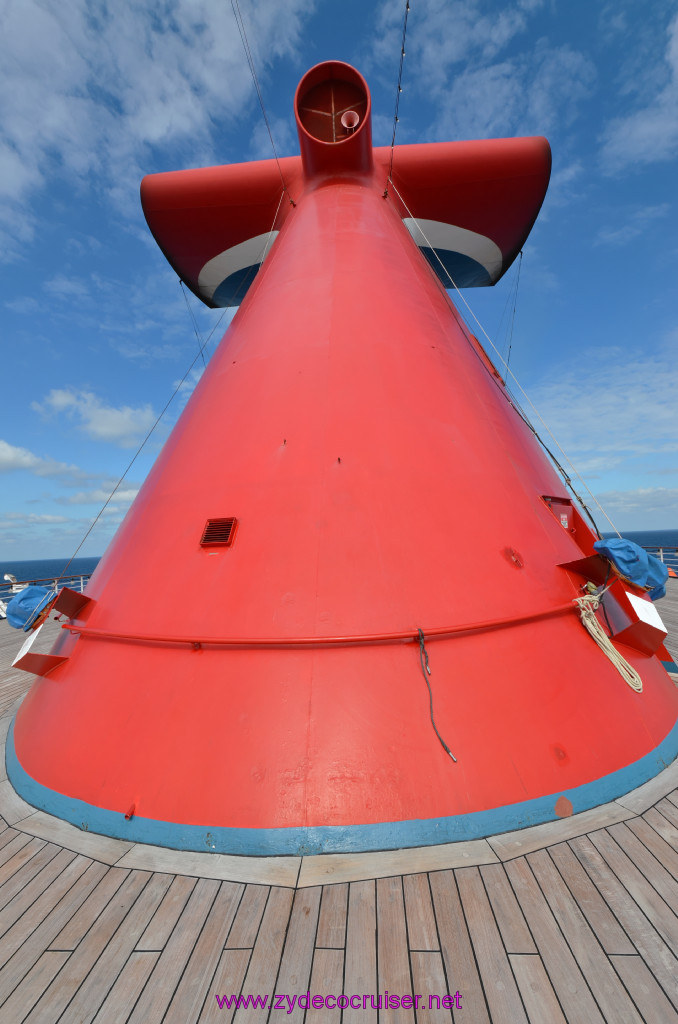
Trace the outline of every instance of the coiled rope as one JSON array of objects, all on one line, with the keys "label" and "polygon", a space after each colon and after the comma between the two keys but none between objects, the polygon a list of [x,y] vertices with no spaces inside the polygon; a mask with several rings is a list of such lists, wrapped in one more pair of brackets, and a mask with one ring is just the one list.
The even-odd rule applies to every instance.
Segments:
[{"label": "coiled rope", "polygon": [[618,671],[627,684],[637,693],[641,693],[643,689],[642,679],[636,671],[613,645],[596,617],[595,612],[599,606],[604,592],[596,594],[588,594],[574,599],[574,603],[578,606],[582,623],[590,634],[596,643]]}]

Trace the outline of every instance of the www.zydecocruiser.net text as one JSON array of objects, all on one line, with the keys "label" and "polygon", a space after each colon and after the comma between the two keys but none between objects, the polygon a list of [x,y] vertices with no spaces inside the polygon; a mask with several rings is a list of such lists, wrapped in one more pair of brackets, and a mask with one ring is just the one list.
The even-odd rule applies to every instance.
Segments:
[{"label": "www.zydecocruiser.net text", "polygon": [[309,992],[299,996],[282,994],[268,995],[254,995],[216,994],[215,998],[220,1009],[231,1009],[242,1008],[284,1010],[289,1015],[296,1009],[351,1008],[356,1010],[379,1009],[448,1009],[462,1010],[462,996],[458,990],[454,994],[434,995],[397,995],[386,991],[381,994],[313,994]]}]

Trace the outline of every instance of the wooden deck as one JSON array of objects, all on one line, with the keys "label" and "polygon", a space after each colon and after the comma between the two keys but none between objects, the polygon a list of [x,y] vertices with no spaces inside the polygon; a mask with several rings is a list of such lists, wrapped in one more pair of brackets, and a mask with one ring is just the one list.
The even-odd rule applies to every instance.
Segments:
[{"label": "wooden deck", "polygon": [[[659,777],[620,800],[562,821],[484,840],[418,850],[368,855],[263,859],[175,853],[98,837],[57,821],[23,803],[5,779],[0,787],[0,1024],[82,1024],[263,1023],[269,1020],[313,1024],[542,1024],[678,1024],[678,761]],[[22,638],[0,622],[0,716],[4,733],[31,677],[8,668]],[[300,1008],[270,1009],[271,997],[307,994],[359,996],[359,1008]],[[267,1008],[220,1008],[215,996],[269,996]],[[374,1009],[370,996],[421,996],[419,1008]],[[678,582],[658,609],[678,639]],[[429,1008],[429,997],[449,995],[462,1008]],[[678,646],[668,642],[677,661]]]}]

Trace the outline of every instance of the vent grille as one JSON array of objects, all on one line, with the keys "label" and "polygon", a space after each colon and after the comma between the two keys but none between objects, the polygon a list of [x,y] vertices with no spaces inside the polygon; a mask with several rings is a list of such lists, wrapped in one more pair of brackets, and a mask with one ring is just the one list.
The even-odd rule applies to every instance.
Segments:
[{"label": "vent grille", "polygon": [[230,546],[233,542],[237,524],[237,519],[233,517],[221,518],[209,519],[205,526],[202,537],[200,542],[201,546]]}]

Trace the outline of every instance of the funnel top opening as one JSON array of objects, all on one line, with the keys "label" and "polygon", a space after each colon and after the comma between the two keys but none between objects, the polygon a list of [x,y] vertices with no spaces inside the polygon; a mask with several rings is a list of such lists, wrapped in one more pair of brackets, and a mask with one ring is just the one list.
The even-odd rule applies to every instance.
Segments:
[{"label": "funnel top opening", "polygon": [[330,61],[311,68],[299,83],[295,100],[295,106],[299,127],[312,139],[317,142],[333,145],[342,143],[358,132],[368,119],[370,111],[370,99],[368,87],[360,74],[349,65],[342,62]]}]

